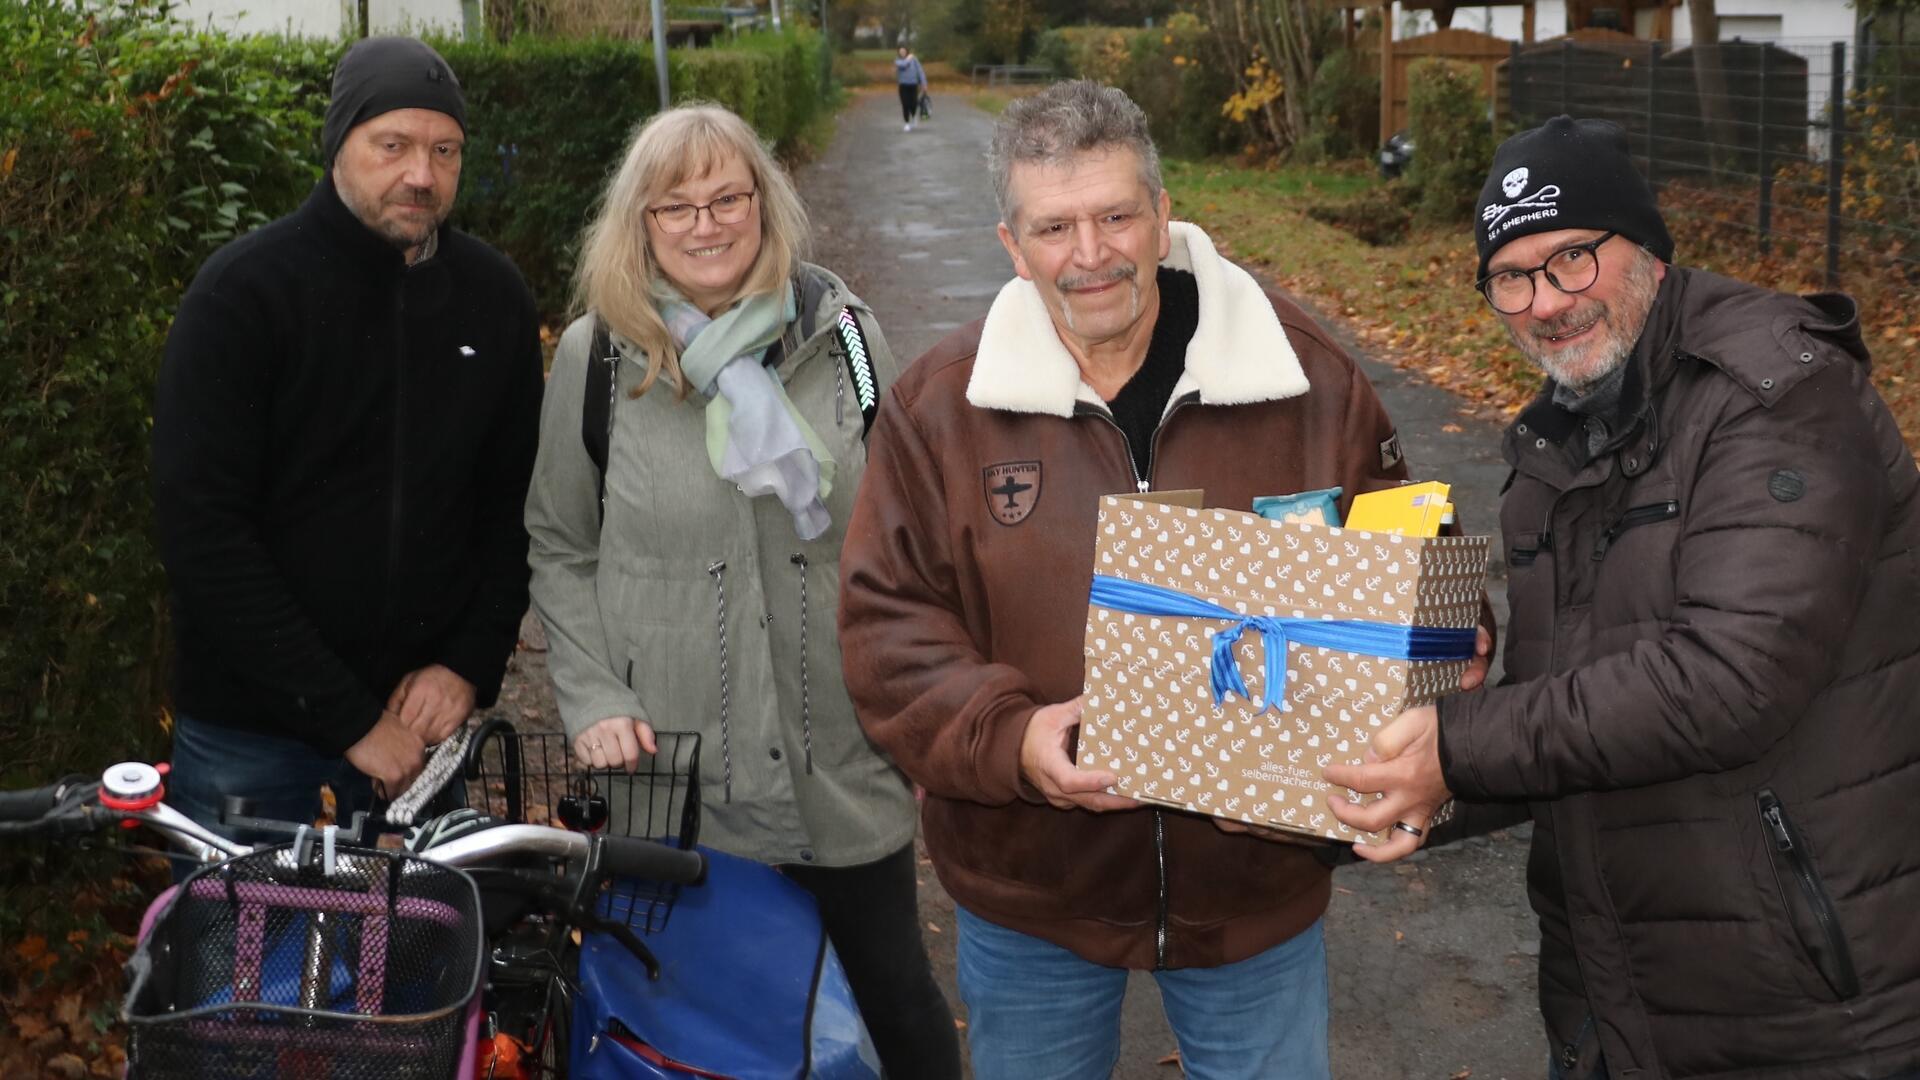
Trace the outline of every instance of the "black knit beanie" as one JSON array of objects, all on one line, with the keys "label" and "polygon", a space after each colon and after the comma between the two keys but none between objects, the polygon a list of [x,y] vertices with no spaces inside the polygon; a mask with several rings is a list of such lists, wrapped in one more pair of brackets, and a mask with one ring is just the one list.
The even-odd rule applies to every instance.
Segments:
[{"label": "black knit beanie", "polygon": [[453,118],[465,132],[464,103],[458,81],[448,64],[434,49],[419,40],[406,37],[371,37],[357,42],[343,57],[334,73],[330,100],[323,126],[323,159],[330,168],[348,132],[368,119],[399,109],[418,108],[441,112]]},{"label": "black knit beanie", "polygon": [[1480,276],[1485,276],[1490,257],[1508,242],[1528,235],[1566,229],[1609,229],[1643,246],[1663,262],[1672,262],[1673,242],[1647,183],[1632,163],[1625,131],[1611,121],[1577,120],[1563,114],[1506,140],[1495,153],[1492,170],[1476,204],[1475,226]]}]

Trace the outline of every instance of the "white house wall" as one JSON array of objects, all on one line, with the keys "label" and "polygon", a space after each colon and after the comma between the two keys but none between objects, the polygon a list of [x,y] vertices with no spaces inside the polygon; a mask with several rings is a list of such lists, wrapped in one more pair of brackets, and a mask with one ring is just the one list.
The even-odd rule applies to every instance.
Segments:
[{"label": "white house wall", "polygon": [[[1855,10],[1841,0],[1716,0],[1716,15],[1737,28],[1722,35],[1725,40],[1737,35],[1747,40],[1775,40],[1801,45],[1839,40],[1854,41]],[[1523,35],[1523,10],[1518,6],[1459,8],[1452,24],[1457,28],[1476,30],[1517,42]],[[1536,6],[1536,40],[1563,35],[1567,29],[1567,9],[1563,0],[1541,0]],[[1683,2],[1673,14],[1673,45],[1680,47],[1692,42],[1689,7]],[[1778,20],[1778,35],[1767,34],[1761,28]],[[1636,35],[1646,37],[1645,27],[1634,27]],[[1651,11],[1639,13],[1650,18]]]},{"label": "white house wall", "polygon": [[[174,5],[176,17],[196,25],[207,25],[236,34],[284,34],[309,37],[336,38],[346,36],[355,25],[357,0],[185,0]],[[465,18],[461,0],[368,0],[369,23],[374,34],[427,33],[457,35],[463,32]]]}]

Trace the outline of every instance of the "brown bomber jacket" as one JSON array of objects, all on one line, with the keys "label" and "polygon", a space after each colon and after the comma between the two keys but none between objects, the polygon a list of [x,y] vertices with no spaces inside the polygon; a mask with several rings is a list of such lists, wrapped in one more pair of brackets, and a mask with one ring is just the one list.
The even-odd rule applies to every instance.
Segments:
[{"label": "brown bomber jacket", "polygon": [[1055,942],[1094,962],[1136,968],[1215,966],[1247,958],[1306,929],[1325,911],[1330,873],[1309,847],[1221,833],[1204,817],[1148,808],[1103,814],[1053,809],[1021,778],[1017,754],[1028,719],[1039,706],[1073,699],[1083,688],[1082,648],[1099,496],[1136,490],[1204,489],[1208,505],[1248,510],[1255,496],[1341,486],[1347,497],[1406,479],[1393,426],[1364,375],[1296,306],[1266,293],[1194,227],[1175,223],[1168,266],[1196,273],[1201,316],[1181,380],[1154,440],[1150,476],[1138,479],[1124,438],[1063,348],[1031,284],[1017,279],[1004,289],[985,320],[955,332],[909,368],[882,404],[843,556],[839,616],[846,681],[865,731],[927,793],[922,825],[937,873],[957,902],[982,918]]}]

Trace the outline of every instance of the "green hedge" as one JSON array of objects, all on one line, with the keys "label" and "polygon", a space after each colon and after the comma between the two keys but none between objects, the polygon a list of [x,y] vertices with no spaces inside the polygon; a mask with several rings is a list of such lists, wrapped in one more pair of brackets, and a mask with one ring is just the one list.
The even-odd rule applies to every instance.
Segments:
[{"label": "green hedge", "polygon": [[1409,129],[1416,148],[1405,181],[1419,193],[1417,212],[1422,219],[1439,224],[1462,224],[1469,221],[1479,192],[1490,168],[1495,147],[1487,99],[1482,89],[1483,72],[1474,65],[1434,58],[1417,59],[1409,70]]},{"label": "green hedge", "polygon": [[1300,151],[1307,160],[1335,161],[1356,158],[1371,158],[1384,140],[1379,130],[1380,75],[1376,66],[1368,63],[1366,55],[1342,48],[1332,52],[1317,66],[1307,97],[1308,132],[1301,141]]},{"label": "green hedge", "polygon": [[[577,237],[607,176],[615,166],[635,123],[654,112],[658,98],[653,53],[644,45],[613,40],[557,41],[522,37],[509,44],[437,43],[462,82],[467,101],[469,137],[456,223],[507,252],[526,276],[544,313],[557,318],[566,308]],[[826,106],[819,92],[819,37],[810,31],[746,36],[724,49],[674,50],[669,57],[670,84],[676,101],[706,100],[727,104],[780,149],[791,148]]]},{"label": "green hedge", "polygon": [[[0,785],[47,779],[62,771],[161,748],[160,712],[165,693],[164,579],[151,544],[148,457],[151,389],[171,312],[199,264],[226,240],[296,207],[318,177],[318,134],[330,72],[345,44],[268,38],[240,39],[157,25],[134,5],[83,16],[59,0],[0,2],[0,259],[0,475],[0,678]],[[654,66],[644,46],[606,42],[545,43],[522,38],[509,46],[440,42],[465,87],[472,126],[458,220],[517,260],[549,315],[564,306],[573,243],[628,133],[656,104]],[[677,96],[713,99],[737,108],[776,143],[796,139],[820,114],[818,38],[799,34],[672,56]],[[500,146],[518,146],[508,175]]]},{"label": "green hedge", "polygon": [[1087,78],[1121,88],[1146,112],[1154,141],[1163,156],[1193,158],[1236,150],[1245,142],[1245,129],[1223,116],[1222,106],[1235,91],[1232,78],[1208,51],[1205,28],[1189,15],[1175,18],[1164,28],[1073,27],[1050,30],[1041,35],[1034,60],[1065,78]]}]

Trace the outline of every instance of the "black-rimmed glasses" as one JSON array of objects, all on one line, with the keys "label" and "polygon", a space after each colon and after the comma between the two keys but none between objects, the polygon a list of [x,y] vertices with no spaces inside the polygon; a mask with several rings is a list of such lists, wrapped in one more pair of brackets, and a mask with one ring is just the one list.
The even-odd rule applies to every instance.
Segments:
[{"label": "black-rimmed glasses", "polygon": [[705,204],[677,203],[648,209],[662,233],[680,234],[692,231],[702,210],[708,212],[716,224],[734,224],[743,221],[750,213],[755,192],[749,191],[722,195]]},{"label": "black-rimmed glasses", "polygon": [[1536,287],[1535,274],[1544,273],[1548,281],[1562,293],[1576,294],[1591,288],[1597,280],[1599,271],[1597,249],[1618,234],[1610,230],[1594,240],[1568,246],[1555,252],[1543,263],[1530,269],[1511,269],[1494,272],[1479,280],[1475,286],[1497,312],[1510,315],[1524,312],[1533,305]]}]

